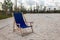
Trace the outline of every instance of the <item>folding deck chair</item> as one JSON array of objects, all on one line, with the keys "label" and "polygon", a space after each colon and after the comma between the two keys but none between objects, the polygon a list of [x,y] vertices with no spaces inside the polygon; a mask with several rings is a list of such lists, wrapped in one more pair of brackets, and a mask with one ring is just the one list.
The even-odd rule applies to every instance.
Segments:
[{"label": "folding deck chair", "polygon": [[32,23],[34,22],[29,22],[30,24],[30,26],[27,25],[24,20],[23,15],[21,12],[14,12],[14,17],[15,21],[14,19],[13,31],[15,31],[16,30],[14,24],[15,26],[15,22],[17,26],[17,30],[21,32],[22,36],[23,34],[21,29],[24,29],[30,27],[31,27],[33,33]]}]

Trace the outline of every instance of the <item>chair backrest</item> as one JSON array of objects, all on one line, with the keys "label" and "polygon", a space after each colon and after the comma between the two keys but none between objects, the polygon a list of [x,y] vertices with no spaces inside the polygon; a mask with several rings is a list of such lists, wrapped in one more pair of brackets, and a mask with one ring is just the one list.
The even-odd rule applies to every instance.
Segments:
[{"label": "chair backrest", "polygon": [[27,26],[25,23],[24,18],[23,20],[23,16],[21,12],[14,12],[14,16],[16,23],[16,24],[20,24],[21,29],[22,28],[26,28]]}]

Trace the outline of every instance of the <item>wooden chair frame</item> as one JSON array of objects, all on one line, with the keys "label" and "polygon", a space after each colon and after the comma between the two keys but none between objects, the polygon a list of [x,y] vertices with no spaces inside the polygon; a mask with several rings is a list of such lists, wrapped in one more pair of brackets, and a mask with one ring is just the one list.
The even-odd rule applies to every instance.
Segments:
[{"label": "wooden chair frame", "polygon": [[[13,27],[13,31],[14,33],[16,29],[17,30],[20,31],[21,35],[23,34],[21,28],[18,28],[18,26],[15,30],[15,24],[16,26],[19,25],[20,27],[20,24],[16,24],[15,19],[14,18]],[[32,28],[33,24],[32,26],[33,22],[27,22],[26,19],[24,19],[26,24],[29,23],[30,23],[30,27],[31,27],[33,33],[33,26]],[[24,18],[25,18],[25,17],[24,16]]]}]

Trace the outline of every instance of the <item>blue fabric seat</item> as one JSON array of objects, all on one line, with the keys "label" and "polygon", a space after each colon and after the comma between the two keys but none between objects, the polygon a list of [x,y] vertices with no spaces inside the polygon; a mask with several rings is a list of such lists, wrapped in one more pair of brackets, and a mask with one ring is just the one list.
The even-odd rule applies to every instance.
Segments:
[{"label": "blue fabric seat", "polygon": [[14,16],[16,24],[20,24],[20,26],[18,25],[16,25],[20,28],[25,28],[30,27],[26,25],[24,20],[23,17],[22,13],[20,12],[14,12]]}]

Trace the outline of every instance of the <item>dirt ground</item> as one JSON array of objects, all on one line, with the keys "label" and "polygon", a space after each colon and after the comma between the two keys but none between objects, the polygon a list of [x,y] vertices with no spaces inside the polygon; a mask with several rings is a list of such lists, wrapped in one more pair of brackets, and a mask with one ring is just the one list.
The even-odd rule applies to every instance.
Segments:
[{"label": "dirt ground", "polygon": [[[33,26],[34,33],[32,33],[28,35],[26,35],[23,37],[18,33],[20,32],[13,32],[13,17],[11,18],[0,20],[0,40],[60,40],[60,14],[56,13],[57,14],[52,13],[54,14],[25,14],[24,17],[26,18],[27,22],[31,22],[31,21],[35,23],[32,24]],[[24,29],[24,31],[27,30],[29,29]],[[30,29],[29,30],[30,32]]]}]

